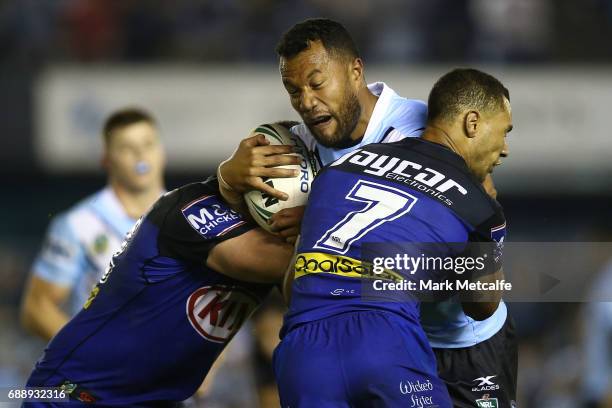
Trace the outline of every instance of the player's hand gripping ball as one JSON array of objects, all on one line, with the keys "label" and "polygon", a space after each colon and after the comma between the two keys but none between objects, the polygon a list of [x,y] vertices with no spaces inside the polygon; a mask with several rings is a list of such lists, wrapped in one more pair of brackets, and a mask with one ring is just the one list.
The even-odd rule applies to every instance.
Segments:
[{"label": "player's hand gripping ball", "polygon": [[287,178],[272,178],[264,179],[264,182],[272,187],[288,194],[288,200],[283,201],[257,190],[250,191],[244,194],[245,200],[251,215],[261,227],[270,232],[268,221],[271,216],[282,209],[306,205],[313,180],[317,170],[316,160],[299,137],[292,134],[284,126],[277,124],[264,124],[257,127],[254,132],[263,134],[271,145],[289,145],[294,147],[295,151],[294,155],[301,157],[300,165],[287,165],[278,167],[299,170],[299,176]]}]

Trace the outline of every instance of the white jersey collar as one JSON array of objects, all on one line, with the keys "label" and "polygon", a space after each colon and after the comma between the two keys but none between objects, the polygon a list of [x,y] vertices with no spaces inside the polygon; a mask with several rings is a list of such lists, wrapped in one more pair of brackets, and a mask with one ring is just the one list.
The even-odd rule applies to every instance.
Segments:
[{"label": "white jersey collar", "polygon": [[367,127],[361,142],[360,145],[362,145],[372,137],[372,133],[378,131],[378,126],[387,114],[390,105],[392,100],[397,94],[383,82],[377,82],[368,84],[368,89],[375,95],[379,97],[376,103]]},{"label": "white jersey collar", "polygon": [[128,215],[125,209],[111,186],[106,187],[100,191],[97,202],[94,204],[99,214],[104,218],[107,223],[111,225],[123,236],[132,227],[136,220]]}]

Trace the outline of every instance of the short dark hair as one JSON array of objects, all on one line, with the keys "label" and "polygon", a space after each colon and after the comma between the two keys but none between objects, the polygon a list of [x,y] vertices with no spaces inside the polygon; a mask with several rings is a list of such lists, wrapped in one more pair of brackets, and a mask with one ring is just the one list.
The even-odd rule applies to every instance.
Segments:
[{"label": "short dark hair", "polygon": [[430,123],[435,120],[451,120],[463,111],[471,109],[490,112],[494,112],[504,108],[504,95],[509,101],[509,91],[501,82],[492,76],[479,70],[462,68],[463,69],[455,69],[441,77],[434,85],[429,95],[428,102],[428,113],[427,122]]},{"label": "short dark hair", "polygon": [[312,18],[296,24],[284,33],[276,47],[276,51],[279,57],[291,58],[308,48],[310,42],[320,41],[327,51],[353,59],[359,57],[359,52],[352,38],[344,26],[338,22],[329,19],[321,18]]},{"label": "short dark hair", "polygon": [[136,123],[142,122],[146,122],[154,126],[156,125],[156,122],[152,115],[140,108],[134,107],[127,107],[113,112],[106,120],[103,129],[103,136],[105,144],[109,144],[113,133],[117,130]]}]

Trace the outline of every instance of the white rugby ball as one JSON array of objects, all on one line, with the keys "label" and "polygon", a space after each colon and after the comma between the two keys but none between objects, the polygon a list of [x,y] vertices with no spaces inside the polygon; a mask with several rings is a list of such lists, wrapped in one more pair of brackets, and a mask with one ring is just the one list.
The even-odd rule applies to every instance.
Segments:
[{"label": "white rugby ball", "polygon": [[256,190],[250,191],[244,194],[245,200],[251,215],[262,228],[269,231],[268,219],[277,212],[283,209],[306,205],[310,191],[312,182],[317,172],[317,162],[306,146],[298,136],[294,135],[282,125],[276,124],[262,124],[253,131],[264,135],[271,145],[293,145],[297,153],[292,153],[302,158],[300,165],[291,165],[279,166],[280,168],[295,169],[299,170],[299,176],[288,178],[264,178],[265,183],[280,191],[287,193],[289,197],[286,202]]}]

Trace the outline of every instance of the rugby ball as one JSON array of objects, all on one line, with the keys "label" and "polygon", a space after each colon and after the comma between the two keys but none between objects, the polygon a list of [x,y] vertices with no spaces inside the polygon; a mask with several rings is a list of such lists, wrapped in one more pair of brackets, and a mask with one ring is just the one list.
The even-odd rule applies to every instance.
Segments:
[{"label": "rugby ball", "polygon": [[293,145],[297,153],[293,153],[301,158],[301,165],[294,165],[278,166],[282,168],[295,169],[299,170],[299,176],[288,178],[264,178],[265,183],[276,189],[287,193],[289,197],[287,201],[283,201],[257,190],[250,191],[244,194],[245,200],[251,215],[261,227],[270,232],[270,227],[267,222],[272,215],[283,209],[306,205],[310,191],[312,182],[316,174],[317,168],[316,160],[301,139],[279,124],[264,124],[257,127],[253,132],[262,134],[273,145]]}]

